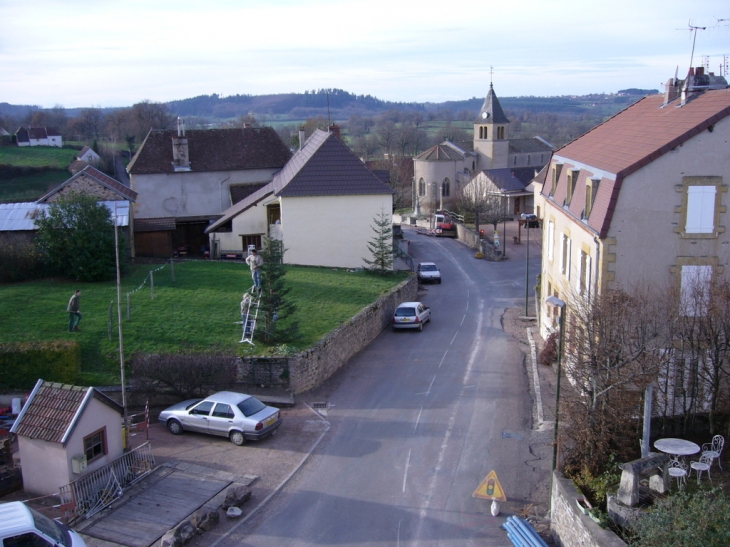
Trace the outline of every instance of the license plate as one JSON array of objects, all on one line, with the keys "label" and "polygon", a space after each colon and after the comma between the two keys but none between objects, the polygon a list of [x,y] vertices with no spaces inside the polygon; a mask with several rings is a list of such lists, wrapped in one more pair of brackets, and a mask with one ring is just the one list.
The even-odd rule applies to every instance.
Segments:
[{"label": "license plate", "polygon": [[409,318],[403,318],[399,320],[402,322],[409,322],[413,321]]},{"label": "license plate", "polygon": [[265,420],[264,425],[267,427],[274,423],[278,417],[275,415]]}]

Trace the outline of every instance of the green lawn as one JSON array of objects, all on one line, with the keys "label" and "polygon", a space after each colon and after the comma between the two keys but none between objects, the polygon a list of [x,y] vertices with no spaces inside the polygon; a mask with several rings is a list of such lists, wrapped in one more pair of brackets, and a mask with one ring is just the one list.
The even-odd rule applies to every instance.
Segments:
[{"label": "green lawn", "polygon": [[46,166],[55,169],[65,169],[71,164],[78,153],[77,150],[59,148],[55,147],[21,147],[12,146],[8,147],[0,147],[0,164],[5,164],[18,166],[37,167],[42,167]]},{"label": "green lawn", "polygon": [[0,181],[0,202],[21,201],[35,201],[60,184],[65,181],[71,176],[68,170],[62,169],[55,169],[24,176],[16,176]]},{"label": "green lawn", "polygon": [[[175,264],[175,284],[169,264],[153,274],[155,300],[150,299],[149,271],[160,266],[135,266],[122,281],[122,296],[124,353],[127,360],[136,352],[174,352],[185,349],[200,351],[216,348],[242,356],[268,354],[273,352],[254,337],[255,347],[240,343],[242,327],[233,323],[240,320],[240,303],[242,292],[251,286],[250,271],[241,263],[194,261]],[[119,382],[118,332],[116,324],[116,288],[114,282],[90,284],[47,280],[0,286],[0,343],[27,340],[74,339],[82,345],[82,375],[77,384],[96,385]],[[296,317],[301,327],[302,338],[290,346],[300,349],[308,347],[406,278],[406,273],[382,278],[365,273],[323,268],[291,267],[286,278],[291,290],[290,296],[298,305]],[[66,305],[75,288],[82,289],[81,308],[83,315],[79,333],[68,333]],[[114,324],[111,341],[108,337],[109,306],[113,302]],[[142,287],[131,295],[131,320],[126,320],[126,294]]]}]

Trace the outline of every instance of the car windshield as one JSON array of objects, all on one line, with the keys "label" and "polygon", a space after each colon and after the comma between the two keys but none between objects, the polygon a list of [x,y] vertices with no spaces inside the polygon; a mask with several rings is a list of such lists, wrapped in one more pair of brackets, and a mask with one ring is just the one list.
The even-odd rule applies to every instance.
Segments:
[{"label": "car windshield", "polygon": [[35,523],[35,527],[44,534],[54,539],[54,541],[67,547],[71,547],[71,543],[69,535],[65,531],[65,529],[57,522],[45,516],[33,509],[29,508],[33,517]]},{"label": "car windshield", "polygon": [[422,271],[436,271],[437,269],[435,265],[422,265],[421,268]]},{"label": "car windshield", "polygon": [[251,416],[261,411],[266,408],[266,405],[254,397],[249,397],[237,405],[243,414],[247,417]]},{"label": "car windshield", "polygon": [[396,310],[395,315],[397,317],[415,316],[416,312],[415,308],[411,307],[401,307]]}]

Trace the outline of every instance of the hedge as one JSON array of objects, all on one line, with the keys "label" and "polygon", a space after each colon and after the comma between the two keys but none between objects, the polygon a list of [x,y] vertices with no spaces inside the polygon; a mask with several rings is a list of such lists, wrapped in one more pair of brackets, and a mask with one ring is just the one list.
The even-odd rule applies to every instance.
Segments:
[{"label": "hedge", "polygon": [[0,385],[2,390],[15,389],[31,389],[39,379],[60,383],[73,384],[78,376],[81,366],[81,349],[78,342],[57,340],[51,341],[23,342],[4,344],[0,344]]}]

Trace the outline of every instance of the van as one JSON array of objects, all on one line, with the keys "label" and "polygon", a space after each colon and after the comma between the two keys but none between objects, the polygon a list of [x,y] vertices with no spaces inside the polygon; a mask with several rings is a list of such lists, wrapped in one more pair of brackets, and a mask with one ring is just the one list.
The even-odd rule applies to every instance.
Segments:
[{"label": "van", "polygon": [[69,547],[87,547],[81,536],[67,526],[43,515],[21,502],[0,503],[0,547],[52,547],[56,546]]}]

